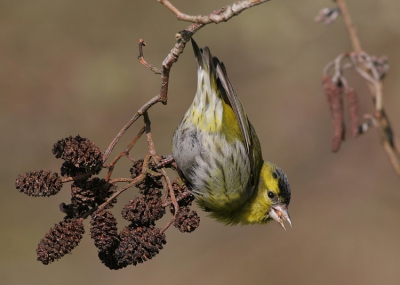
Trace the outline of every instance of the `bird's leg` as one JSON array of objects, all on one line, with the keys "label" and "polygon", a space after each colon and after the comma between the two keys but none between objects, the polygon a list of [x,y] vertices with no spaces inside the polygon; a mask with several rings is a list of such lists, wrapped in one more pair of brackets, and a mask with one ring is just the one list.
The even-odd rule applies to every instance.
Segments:
[{"label": "bird's leg", "polygon": [[159,168],[171,166],[176,169],[177,167],[176,163],[175,162],[174,158],[172,154],[168,154],[170,155],[162,156],[162,157],[160,161],[157,165],[157,168]]}]

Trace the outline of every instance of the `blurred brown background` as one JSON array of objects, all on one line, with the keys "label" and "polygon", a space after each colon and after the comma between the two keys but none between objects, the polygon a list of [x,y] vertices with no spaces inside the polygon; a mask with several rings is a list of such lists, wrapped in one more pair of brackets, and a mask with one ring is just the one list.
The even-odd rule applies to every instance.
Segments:
[{"label": "blurred brown background", "polygon": [[[48,230],[64,216],[58,210],[58,204],[69,200],[68,185],[58,196],[42,199],[28,197],[15,191],[14,182],[18,174],[30,170],[41,169],[58,171],[61,161],[55,159],[50,151],[54,142],[66,136],[79,134],[92,140],[103,150],[135,111],[159,91],[160,79],[137,62],[139,38],[144,38],[148,45],[145,49],[145,59],[158,67],[176,41],[173,35],[187,26],[156,1],[134,0],[98,1],[54,0],[20,1],[0,0],[0,82],[1,182],[0,284],[317,284],[398,284],[400,277],[400,182],[391,167],[374,130],[357,139],[348,139],[338,154],[330,153],[330,115],[320,82],[322,67],[340,53],[351,49],[344,26],[341,20],[328,27],[312,22],[320,8],[333,5],[332,1],[272,1],[244,12],[230,21],[202,29],[195,37],[200,46],[208,45],[213,53],[225,62],[231,80],[245,107],[262,143],[264,156],[284,169],[290,180],[293,194],[290,211],[294,226],[285,232],[276,223],[266,226],[226,227],[201,214],[201,227],[191,234],[182,234],[173,228],[167,230],[167,244],[157,257],[143,264],[112,272],[100,263],[87,226],[85,237],[72,254],[48,266],[36,261],[35,250],[39,241]],[[400,1],[348,1],[349,8],[357,25],[364,49],[371,54],[388,56],[391,67],[384,84],[385,104],[396,133],[400,136],[400,55]],[[169,153],[172,133],[191,102],[196,88],[196,69],[190,45],[171,71],[169,101],[167,106],[157,105],[150,112],[157,151],[161,154]],[[173,0],[177,7],[188,14],[205,14],[230,2]],[[372,112],[371,100],[362,81],[354,75],[352,83],[359,91],[362,114]],[[117,149],[122,150],[139,128],[140,122],[130,130]],[[121,196],[114,213],[118,214],[123,203],[135,195],[132,191]],[[129,163],[123,162],[117,173],[120,177],[128,175]],[[143,144],[131,153],[135,158],[143,157]]]}]

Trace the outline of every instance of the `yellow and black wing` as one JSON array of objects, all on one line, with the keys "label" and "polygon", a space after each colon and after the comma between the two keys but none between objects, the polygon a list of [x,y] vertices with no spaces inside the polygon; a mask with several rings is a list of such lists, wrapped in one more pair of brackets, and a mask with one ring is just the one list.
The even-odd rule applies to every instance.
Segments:
[{"label": "yellow and black wing", "polygon": [[[215,73],[215,76],[210,76],[215,79],[223,101],[232,108],[238,122],[241,132],[244,145],[249,158],[251,170],[250,188],[254,188],[258,184],[259,174],[263,164],[261,149],[259,141],[254,129],[249,120],[242,105],[229,80],[224,64],[218,60],[218,58],[212,56],[208,48],[200,49],[194,40],[192,38],[192,44],[197,63],[200,66],[204,69],[209,68],[211,73]],[[210,66],[206,66],[208,62]]]}]

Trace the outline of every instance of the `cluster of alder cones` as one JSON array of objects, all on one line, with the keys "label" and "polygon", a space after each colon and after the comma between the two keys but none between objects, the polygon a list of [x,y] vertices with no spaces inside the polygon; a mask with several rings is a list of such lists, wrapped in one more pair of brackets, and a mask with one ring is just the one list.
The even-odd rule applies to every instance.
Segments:
[{"label": "cluster of alder cones", "polygon": [[[53,154],[64,161],[59,174],[55,172],[39,170],[18,175],[15,185],[17,190],[29,196],[38,197],[51,196],[57,194],[65,183],[71,182],[71,204],[60,203],[60,209],[65,215],[64,219],[53,227],[40,242],[36,251],[38,260],[44,264],[48,264],[62,257],[78,245],[84,234],[84,220],[90,216],[90,235],[98,249],[101,262],[111,269],[120,269],[130,265],[141,263],[156,256],[166,243],[165,229],[156,228],[156,221],[162,218],[168,206],[174,217],[171,223],[182,232],[193,232],[199,225],[200,219],[196,212],[189,209],[194,197],[183,183],[178,183],[179,179],[172,182],[173,190],[180,209],[176,215],[168,191],[165,193],[160,173],[154,162],[147,163],[146,169],[151,168],[143,179],[135,186],[139,189],[139,195],[130,200],[124,207],[121,213],[123,218],[131,223],[118,232],[116,219],[110,210],[116,202],[117,186],[115,180],[108,180],[95,177],[103,168],[103,155],[99,148],[89,140],[78,136],[74,137],[70,136],[59,141],[53,145]],[[141,159],[134,162],[130,170],[131,180],[143,173],[145,161]]]}]

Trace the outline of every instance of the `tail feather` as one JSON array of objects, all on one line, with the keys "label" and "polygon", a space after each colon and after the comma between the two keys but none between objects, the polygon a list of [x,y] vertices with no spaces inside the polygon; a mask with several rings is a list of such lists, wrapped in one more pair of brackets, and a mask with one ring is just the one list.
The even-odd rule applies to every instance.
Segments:
[{"label": "tail feather", "polygon": [[[201,68],[209,74],[210,82],[217,85],[216,91],[217,90],[216,96],[221,96],[225,103],[231,106],[231,102],[226,93],[226,86],[223,85],[220,78],[219,79],[217,68],[218,70],[221,65],[224,71],[225,69],[224,64],[220,62],[217,57],[211,55],[209,47],[199,48],[196,42],[192,38],[191,40],[194,53],[198,68]],[[226,71],[225,74],[226,76]]]},{"label": "tail feather", "polygon": [[212,71],[213,67],[211,63],[212,60],[211,59],[212,57],[210,51],[208,47],[203,48],[199,48],[196,42],[192,39],[191,40],[193,49],[198,67],[204,69],[202,70]]},{"label": "tail feather", "polygon": [[203,60],[202,61],[202,57],[201,52],[199,47],[193,38],[191,38],[192,47],[194,52],[195,56],[198,66],[203,65],[201,64]]}]

